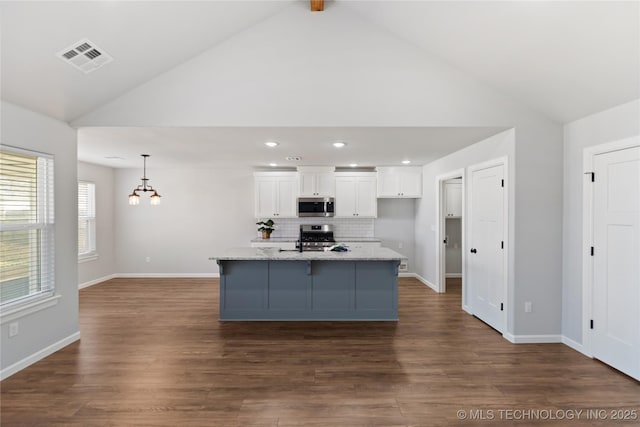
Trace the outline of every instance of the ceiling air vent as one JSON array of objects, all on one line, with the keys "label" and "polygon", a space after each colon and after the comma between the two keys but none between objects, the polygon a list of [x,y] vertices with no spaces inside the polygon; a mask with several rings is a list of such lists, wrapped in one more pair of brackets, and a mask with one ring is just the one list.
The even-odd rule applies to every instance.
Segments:
[{"label": "ceiling air vent", "polygon": [[83,39],[57,53],[56,55],[63,60],[86,74],[87,74],[105,65],[113,60],[113,58],[103,50],[87,39]]}]

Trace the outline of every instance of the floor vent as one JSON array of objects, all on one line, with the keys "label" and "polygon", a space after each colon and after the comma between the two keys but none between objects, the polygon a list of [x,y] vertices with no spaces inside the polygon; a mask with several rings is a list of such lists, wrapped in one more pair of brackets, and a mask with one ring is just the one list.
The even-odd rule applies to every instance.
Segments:
[{"label": "floor vent", "polygon": [[82,39],[57,53],[56,56],[86,74],[90,73],[112,61],[114,59],[102,49],[92,42],[87,39]]}]

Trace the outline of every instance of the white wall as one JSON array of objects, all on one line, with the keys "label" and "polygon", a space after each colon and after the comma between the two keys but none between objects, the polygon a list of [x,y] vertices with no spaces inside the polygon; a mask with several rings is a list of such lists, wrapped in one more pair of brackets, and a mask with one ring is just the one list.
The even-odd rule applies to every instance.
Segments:
[{"label": "white wall", "polygon": [[523,113],[532,114],[528,109],[384,29],[367,21],[347,7],[335,7],[325,13],[309,13],[308,4],[297,1],[274,16],[251,27],[75,121],[78,126],[416,126],[510,126],[516,124],[513,119]]},{"label": "white wall", "polygon": [[[514,162],[516,143],[514,130],[509,130],[484,140],[429,164],[423,168],[423,198],[419,200],[416,206],[416,258],[421,261],[417,268],[416,273],[437,288],[439,279],[436,275],[436,259],[439,242],[437,238],[437,206],[435,202],[437,198],[437,177],[450,172],[500,157],[507,157],[508,169],[504,179],[508,182],[514,179]],[[509,216],[510,234],[508,239],[509,247],[513,248],[514,236],[513,227],[515,219],[515,186],[507,185],[509,192]],[[507,282],[509,298],[513,301],[515,290],[514,251],[510,251],[508,260],[510,272]],[[513,317],[508,320],[507,331],[513,331],[514,322]],[[465,180],[465,192],[463,196],[466,201],[468,184]],[[467,217],[467,212],[463,212],[463,217]],[[560,312],[556,313],[559,322]],[[560,286],[556,292],[560,294]]]},{"label": "white wall", "polygon": [[[296,2],[278,14],[223,42],[193,59],[136,88],[75,122],[85,126],[458,126],[501,126],[515,129],[515,147],[511,147],[510,178],[512,197],[512,236],[516,236],[511,248],[514,255],[511,282],[513,289],[507,308],[510,313],[509,331],[518,335],[557,334],[561,333],[562,241],[562,126],[452,67],[421,49],[363,19],[346,8],[334,7],[330,13],[310,14],[306,6]],[[425,243],[416,241],[416,265],[426,274],[433,274],[434,255]],[[488,157],[470,146],[463,154],[469,162]],[[523,313],[524,301],[533,301],[537,308],[534,314]],[[431,225],[429,217],[419,219]]]},{"label": "white wall", "polygon": [[[180,169],[148,169],[147,174],[151,183],[163,197],[160,206],[150,206],[148,195],[142,195],[140,206],[130,206],[126,197],[140,181],[140,169],[103,169],[105,187],[111,171],[115,173],[115,194],[112,200],[115,218],[113,227],[115,263],[111,270],[106,262],[103,269],[92,276],[113,274],[135,276],[156,275],[179,276],[210,276],[218,273],[217,265],[207,258],[222,253],[227,247],[248,246],[251,239],[258,237],[254,208],[254,189],[252,168],[240,170]],[[278,228],[272,237],[297,237],[299,223],[324,223],[334,224],[337,238],[377,237],[382,239],[383,246],[388,246],[407,256],[412,268],[414,253],[414,199],[378,199],[378,219],[325,219],[313,218],[275,219]],[[97,177],[98,170],[81,175]],[[81,164],[81,170],[95,165]],[[402,241],[403,249],[397,248]]]},{"label": "white wall", "polygon": [[[558,163],[562,162],[562,144],[548,143],[554,139],[549,135],[540,139],[542,150],[534,150],[532,145],[523,142],[517,129],[503,132],[436,161],[425,166],[423,172],[423,201],[417,206],[416,235],[416,258],[423,261],[417,272],[424,279],[434,285],[438,285],[436,274],[436,253],[438,249],[437,233],[431,229],[436,226],[437,211],[436,202],[437,176],[500,157],[506,156],[508,160],[508,172],[506,177],[509,199],[509,234],[507,242],[507,252],[509,271],[507,282],[508,300],[505,305],[508,315],[506,333],[526,341],[528,336],[535,335],[559,336],[561,332],[561,311],[562,287],[561,278],[562,260],[560,250],[561,225],[554,220],[562,215],[561,195],[562,189],[558,184],[549,182],[550,175],[555,179],[559,172]],[[536,309],[531,313],[524,313],[524,301],[531,301]],[[519,157],[518,151],[524,151],[529,156]]]},{"label": "white wall", "polygon": [[582,345],[582,214],[584,172],[583,167],[583,153],[585,148],[634,136],[640,135],[640,99],[610,109],[564,125],[564,204],[563,233],[563,286],[562,329],[563,335],[577,343]]},{"label": "white wall", "polygon": [[89,163],[78,162],[78,180],[93,182],[95,186],[96,196],[96,251],[99,258],[80,262],[78,266],[78,283],[80,287],[106,280],[115,273],[115,261],[114,240],[116,225],[114,221],[114,188],[115,176],[114,169]]},{"label": "white wall", "polygon": [[386,199],[382,198],[378,200],[378,217],[374,220],[375,228],[375,236],[381,239],[383,247],[387,247],[402,254],[407,257],[408,272],[414,272],[416,263],[415,256],[415,209],[416,199]]},{"label": "white wall", "polygon": [[2,101],[1,138],[2,144],[54,155],[55,247],[55,293],[60,296],[57,305],[19,318],[19,335],[8,339],[9,322],[2,324],[0,332],[1,349],[0,354],[2,377],[12,374],[17,370],[44,357],[60,346],[79,339],[78,312],[77,266],[77,176],[76,131],[64,123],[32,112]]},{"label": "white wall", "polygon": [[[253,173],[250,168],[243,169],[146,169],[149,182],[162,196],[161,206],[150,206],[149,195],[142,195],[139,206],[128,206],[128,194],[140,183],[141,169],[116,169],[114,205],[115,212],[116,270],[117,274],[149,276],[157,275],[182,276],[210,276],[218,273],[217,265],[207,258],[220,254],[229,247],[248,246],[250,240],[257,236],[254,215]],[[146,263],[146,257],[150,257],[150,262]]]}]

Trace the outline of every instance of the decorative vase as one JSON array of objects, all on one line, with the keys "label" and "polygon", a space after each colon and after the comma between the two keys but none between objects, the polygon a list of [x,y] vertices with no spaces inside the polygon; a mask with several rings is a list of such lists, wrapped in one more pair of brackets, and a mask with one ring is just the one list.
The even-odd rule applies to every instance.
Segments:
[{"label": "decorative vase", "polygon": [[262,231],[262,239],[269,239],[271,233],[270,233],[266,231]]}]

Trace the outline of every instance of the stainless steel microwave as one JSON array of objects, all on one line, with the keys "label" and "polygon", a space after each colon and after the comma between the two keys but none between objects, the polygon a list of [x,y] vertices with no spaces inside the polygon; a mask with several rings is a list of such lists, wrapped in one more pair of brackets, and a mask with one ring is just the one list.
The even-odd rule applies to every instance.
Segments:
[{"label": "stainless steel microwave", "polygon": [[323,198],[321,197],[313,197],[309,198],[298,198],[298,206],[297,211],[298,217],[333,217],[335,213],[335,205],[334,198],[330,197]]}]

